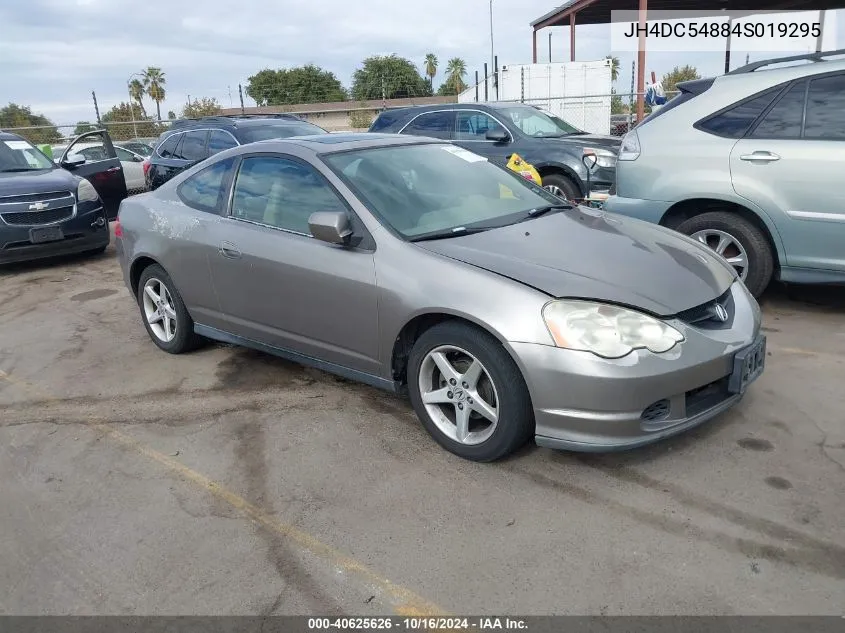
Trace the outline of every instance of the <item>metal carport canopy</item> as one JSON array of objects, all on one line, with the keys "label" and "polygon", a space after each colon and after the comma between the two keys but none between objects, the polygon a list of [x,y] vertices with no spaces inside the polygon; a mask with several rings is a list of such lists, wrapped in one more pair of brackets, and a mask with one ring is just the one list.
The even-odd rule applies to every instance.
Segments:
[{"label": "metal carport canopy", "polygon": [[[693,3],[688,0],[568,0],[554,10],[531,22],[533,30],[533,62],[537,64],[537,31],[543,28],[570,25],[570,60],[575,61],[575,24],[611,24],[611,11],[639,11],[641,25],[648,9],[655,11],[694,11],[699,17],[718,16],[724,11],[753,13],[772,12],[823,10],[845,8],[845,1],[841,0],[705,0]],[[637,90],[638,94],[638,119],[642,117],[642,107],[644,87],[644,69],[645,61],[644,38],[640,38]],[[729,59],[729,49],[726,53],[726,66]]]}]

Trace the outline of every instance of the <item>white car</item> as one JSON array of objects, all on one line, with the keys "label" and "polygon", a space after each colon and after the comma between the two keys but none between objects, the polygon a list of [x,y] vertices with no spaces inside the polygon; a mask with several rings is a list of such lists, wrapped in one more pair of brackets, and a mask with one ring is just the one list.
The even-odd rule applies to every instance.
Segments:
[{"label": "white car", "polygon": [[[146,191],[146,186],[143,172],[142,163],[145,157],[140,154],[121,146],[119,143],[115,143],[114,148],[123,170],[127,191],[130,194]],[[81,143],[74,145],[74,153],[81,155],[86,159],[87,164],[107,159],[102,143],[92,142],[90,143]],[[53,156],[61,156],[68,146],[53,146]]]}]

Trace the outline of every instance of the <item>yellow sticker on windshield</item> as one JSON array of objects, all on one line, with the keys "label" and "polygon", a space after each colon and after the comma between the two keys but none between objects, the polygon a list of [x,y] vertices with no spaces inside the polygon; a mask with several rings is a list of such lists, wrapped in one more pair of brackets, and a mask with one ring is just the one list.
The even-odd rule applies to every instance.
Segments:
[{"label": "yellow sticker on windshield", "polygon": [[500,199],[517,199],[513,191],[505,185],[499,184],[500,195]]}]

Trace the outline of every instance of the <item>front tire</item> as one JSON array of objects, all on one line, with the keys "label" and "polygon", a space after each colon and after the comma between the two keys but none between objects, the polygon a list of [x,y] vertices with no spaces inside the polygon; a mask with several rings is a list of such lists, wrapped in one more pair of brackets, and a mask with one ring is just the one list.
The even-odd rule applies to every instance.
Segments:
[{"label": "front tire", "polygon": [[522,375],[514,361],[500,343],[488,334],[474,327],[454,321],[448,321],[434,326],[422,334],[414,345],[409,358],[408,381],[410,398],[415,411],[427,430],[438,443],[451,452],[465,459],[481,462],[495,461],[517,450],[534,434],[534,420],[530,397]]},{"label": "front tire", "polygon": [[557,173],[553,173],[542,178],[542,187],[557,197],[562,197],[571,202],[581,198],[580,188],[568,177]]},{"label": "front tire", "polygon": [[724,258],[733,266],[748,289],[755,297],[759,297],[770,283],[774,269],[774,258],[771,247],[764,233],[756,226],[741,216],[729,212],[718,211],[705,213],[693,217],[680,224],[676,230],[699,241]]},{"label": "front tire", "polygon": [[194,332],[194,324],[172,280],[161,266],[154,264],[146,268],[141,274],[137,290],[137,298],[145,328],[153,342],[163,351],[173,354],[179,354],[196,348],[202,339]]}]

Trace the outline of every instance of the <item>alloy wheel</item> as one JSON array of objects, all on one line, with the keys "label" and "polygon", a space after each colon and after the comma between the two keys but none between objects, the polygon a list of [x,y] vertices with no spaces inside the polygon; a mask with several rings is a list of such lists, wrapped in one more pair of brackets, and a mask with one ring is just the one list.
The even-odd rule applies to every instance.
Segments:
[{"label": "alloy wheel", "polygon": [[441,345],[427,353],[422,362],[419,373],[419,393],[427,413],[440,431],[451,440],[466,445],[477,445],[483,443],[493,435],[499,420],[499,399],[496,387],[490,374],[481,362],[465,350],[453,345]]},{"label": "alloy wheel", "polygon": [[143,290],[143,312],[152,332],[162,342],[169,343],[175,338],[177,327],[177,316],[172,296],[166,285],[158,279],[153,277],[146,281]]},{"label": "alloy wheel", "polygon": [[565,200],[569,200],[566,194],[561,188],[556,185],[545,185],[543,188],[553,195],[554,195]]},{"label": "alloy wheel", "polygon": [[735,268],[741,280],[745,281],[748,273],[749,259],[747,252],[738,239],[726,232],[716,229],[706,229],[695,232],[690,236],[697,240],[715,252],[726,260],[729,264]]}]

